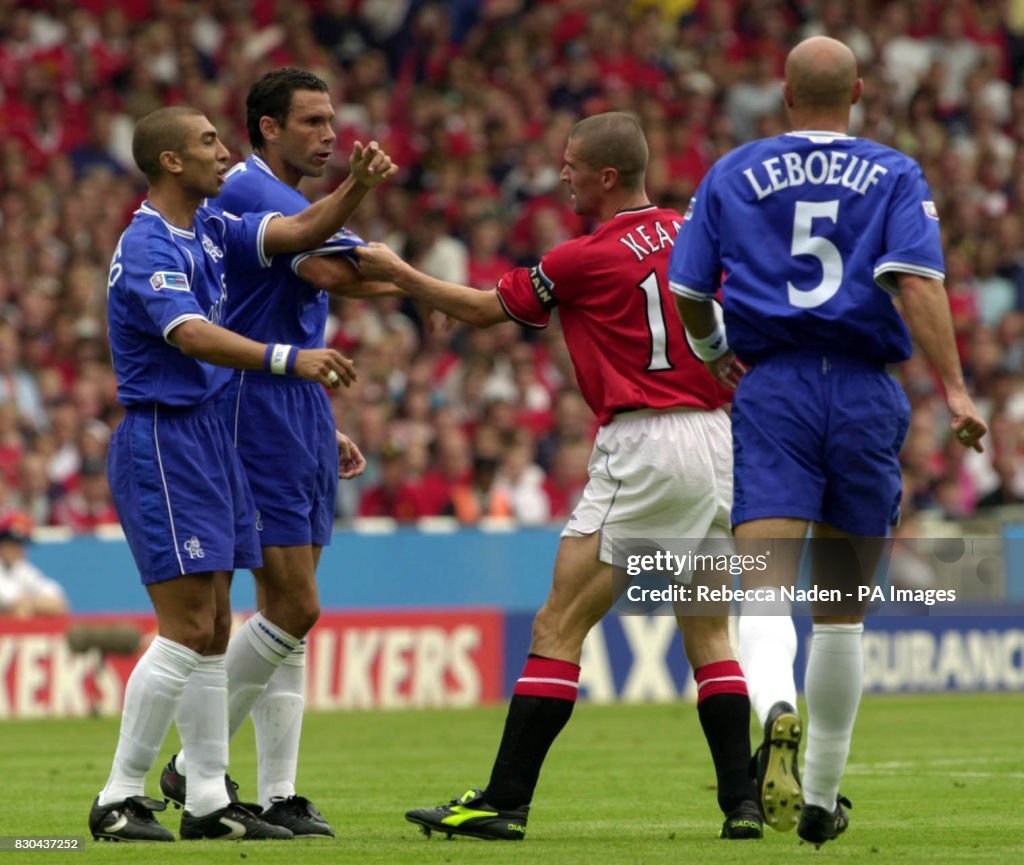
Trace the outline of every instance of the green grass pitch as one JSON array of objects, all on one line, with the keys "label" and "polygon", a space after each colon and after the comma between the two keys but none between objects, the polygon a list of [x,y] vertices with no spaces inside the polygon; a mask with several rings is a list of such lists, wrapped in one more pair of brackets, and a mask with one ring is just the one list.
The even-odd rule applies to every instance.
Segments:
[{"label": "green grass pitch", "polygon": [[[288,842],[179,842],[173,845],[137,845],[87,842],[84,853],[0,852],[0,865],[27,863],[243,863],[427,865],[513,863],[528,865],[630,865],[748,863],[767,865],[807,862],[948,865],[952,863],[1024,863],[1024,736],[1024,694],[868,697],[863,702],[843,791],[854,803],[848,834],[818,850],[798,842],[795,833],[768,833],[763,841],[725,842],[715,838],[721,819],[715,803],[710,762],[693,705],[581,706],[554,747],[543,773],[525,842],[505,843],[423,836],[402,818],[406,808],[438,804],[474,785],[485,785],[504,715],[504,707],[451,711],[310,714],[305,723],[299,788],[319,805],[338,831],[339,838]],[[0,723],[0,835],[85,836],[88,807],[106,776],[118,729],[113,718]],[[246,795],[254,793],[255,773],[251,730],[247,726],[232,746],[232,773]],[[180,812],[167,810],[161,820],[176,832]],[[157,767],[151,774],[148,793],[157,795]],[[173,750],[169,740],[160,765]]]}]

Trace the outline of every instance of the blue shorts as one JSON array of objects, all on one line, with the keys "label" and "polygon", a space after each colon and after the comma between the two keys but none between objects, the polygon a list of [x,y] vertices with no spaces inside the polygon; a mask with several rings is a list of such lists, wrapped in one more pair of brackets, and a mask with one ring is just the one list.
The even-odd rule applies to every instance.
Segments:
[{"label": "blue shorts", "polygon": [[320,384],[292,377],[274,376],[260,372],[246,371],[235,376],[220,402],[220,407],[246,470],[256,505],[261,544],[265,546],[326,545],[330,543],[334,520],[339,464],[335,422],[329,398]]},{"label": "blue shorts", "polygon": [[898,455],[909,426],[910,405],[900,385],[879,364],[817,352],[778,354],[755,365],[742,380],[733,402],[734,480],[733,526],[761,518],[795,518],[826,523],[849,534],[883,537],[898,520],[902,486]]},{"label": "blue shorts", "polygon": [[243,468],[224,425],[212,402],[189,410],[153,405],[129,409],[112,436],[108,457],[108,476],[113,499],[144,585],[170,580],[185,574],[259,567],[263,561],[255,525],[255,508]]}]

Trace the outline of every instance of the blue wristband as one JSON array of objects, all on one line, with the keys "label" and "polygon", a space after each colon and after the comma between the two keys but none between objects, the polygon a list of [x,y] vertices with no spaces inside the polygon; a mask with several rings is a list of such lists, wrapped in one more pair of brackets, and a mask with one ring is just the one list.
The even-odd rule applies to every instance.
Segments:
[{"label": "blue wristband", "polygon": [[274,350],[274,344],[268,344],[265,351],[263,365],[265,371],[270,372],[271,370],[271,363]]},{"label": "blue wristband", "polygon": [[293,346],[292,346],[285,365],[286,374],[290,375],[294,374],[299,349]]}]

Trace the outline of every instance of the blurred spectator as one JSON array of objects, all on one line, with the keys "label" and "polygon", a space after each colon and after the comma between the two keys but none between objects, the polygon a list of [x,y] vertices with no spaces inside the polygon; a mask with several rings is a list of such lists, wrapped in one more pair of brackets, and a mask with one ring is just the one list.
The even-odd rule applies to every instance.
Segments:
[{"label": "blurred spectator", "polygon": [[380,476],[378,484],[364,492],[360,501],[359,517],[389,517],[401,523],[412,522],[428,514],[419,489],[408,477],[406,454],[404,449],[393,443],[382,448],[380,454]]},{"label": "blurred spectator", "polygon": [[509,497],[501,486],[496,483],[497,477],[498,460],[495,455],[476,455],[473,461],[472,472],[469,479],[452,487],[450,504],[447,511],[464,525],[474,525],[484,518],[511,518],[513,514],[513,507]]},{"label": "blurred spectator", "polygon": [[591,449],[585,440],[567,440],[559,444],[553,455],[551,468],[545,481],[544,488],[549,500],[549,510],[552,518],[562,521],[568,517],[577,504],[588,481],[588,465]]},{"label": "blurred spectator", "polygon": [[482,289],[489,289],[494,287],[500,277],[514,266],[512,261],[501,252],[504,236],[503,224],[496,216],[483,216],[474,222],[470,230],[467,284]]},{"label": "blurred spectator", "polygon": [[999,480],[997,487],[977,501],[977,508],[987,508],[1024,503],[1024,475],[1020,461],[1012,454],[1004,454],[997,457],[994,462],[994,467]]},{"label": "blurred spectator", "polygon": [[22,458],[19,469],[19,480],[17,498],[18,507],[27,514],[34,525],[49,525],[51,510],[51,493],[49,480],[47,476],[45,459],[40,453],[28,453]]},{"label": "blurred spectator", "polygon": [[23,424],[33,431],[46,430],[49,424],[41,401],[37,382],[31,372],[21,364],[21,338],[13,323],[5,319],[0,325],[0,404],[9,404],[15,408],[19,424]]},{"label": "blurred spectator", "polygon": [[778,111],[783,107],[781,82],[777,74],[771,57],[762,55],[746,65],[746,75],[730,88],[725,109],[739,143],[748,142],[759,136],[759,120]]},{"label": "blurred spectator", "polygon": [[70,151],[69,155],[76,177],[80,178],[96,168],[106,169],[116,175],[124,174],[126,167],[114,157],[111,149],[113,116],[108,109],[98,106],[91,111],[88,118],[89,132],[87,140]]},{"label": "blurred spectator", "polygon": [[495,489],[503,494],[510,504],[513,517],[522,525],[534,525],[546,523],[550,517],[550,502],[544,488],[544,472],[533,460],[533,444],[528,435],[518,437],[515,443],[504,449],[495,481]]},{"label": "blurred spectator", "polygon": [[546,471],[551,472],[556,452],[561,448],[570,444],[587,443],[591,441],[596,420],[577,389],[565,389],[556,394],[553,410],[553,424],[551,429],[537,444],[537,461]]},{"label": "blurred spectator", "polygon": [[12,510],[0,516],[0,616],[28,617],[38,615],[64,615],[68,609],[66,597],[63,590],[57,582],[47,577],[27,559],[27,546],[30,542],[31,522],[27,515]]},{"label": "blurred spectator", "polygon": [[458,427],[452,427],[439,433],[434,443],[435,468],[426,473],[420,485],[420,492],[426,513],[430,515],[439,515],[451,511],[452,492],[455,487],[469,484],[472,472],[472,458],[468,440],[464,432]]},{"label": "blurred spectator", "polygon": [[76,483],[54,502],[51,512],[50,522],[54,525],[66,526],[77,532],[91,531],[102,526],[117,525],[118,516],[112,500],[106,474],[105,460],[85,460],[76,478]]}]

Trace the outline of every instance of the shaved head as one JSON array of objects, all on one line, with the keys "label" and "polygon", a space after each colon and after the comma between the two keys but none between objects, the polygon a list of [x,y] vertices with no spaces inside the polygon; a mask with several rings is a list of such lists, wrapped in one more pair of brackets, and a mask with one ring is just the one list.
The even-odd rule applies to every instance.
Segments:
[{"label": "shaved head", "polygon": [[839,109],[848,107],[854,99],[854,89],[858,79],[856,58],[850,49],[843,43],[829,37],[817,36],[800,42],[790,51],[785,64],[785,79],[790,95],[792,108],[799,110]]},{"label": "shaved head", "polygon": [[581,159],[592,169],[614,168],[618,171],[619,181],[624,188],[634,190],[643,188],[648,158],[648,146],[640,123],[634,115],[624,112],[608,112],[586,118],[576,123],[571,129],[568,138],[578,142],[578,152]]},{"label": "shaved head", "polygon": [[190,125],[181,121],[187,117],[204,116],[202,112],[189,106],[172,106],[158,109],[146,115],[138,121],[135,127],[132,143],[132,152],[135,163],[150,182],[156,180],[162,172],[160,154],[167,151],[180,152],[186,148]]}]

